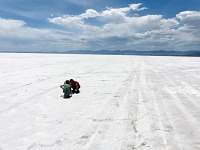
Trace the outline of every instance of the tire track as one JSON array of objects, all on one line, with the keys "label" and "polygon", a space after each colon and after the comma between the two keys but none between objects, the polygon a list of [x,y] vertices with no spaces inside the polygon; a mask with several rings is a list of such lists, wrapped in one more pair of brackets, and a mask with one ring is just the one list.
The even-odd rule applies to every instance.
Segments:
[{"label": "tire track", "polygon": [[[120,148],[119,147],[115,147],[116,143],[120,144],[118,143],[122,140],[127,142],[123,142],[119,145],[121,145],[122,149],[127,149],[137,147],[134,145],[142,145],[143,141],[141,140],[137,141],[137,144],[134,139],[135,139],[137,135],[137,131],[136,127],[138,104],[138,95],[133,94],[133,92],[137,91],[137,87],[132,84],[137,80],[139,71],[140,71],[141,59],[136,66],[135,65],[136,69],[132,66],[132,70],[129,77],[127,79],[127,83],[121,86],[123,87],[121,88],[127,87],[126,90],[126,94],[124,94],[124,97],[119,97],[120,103],[118,104],[118,108],[114,107],[110,108],[113,109],[108,111],[111,112],[107,114],[105,118],[107,118],[108,119],[96,120],[103,124],[99,126],[99,128],[94,136],[92,137],[95,137],[89,141],[91,141],[88,145],[86,149],[93,149],[97,147],[104,149],[109,149],[105,145],[105,147],[101,146],[103,145],[109,141],[109,142],[112,146],[108,147],[112,149]],[[116,101],[115,95],[112,101]],[[113,130],[118,132],[113,133]],[[120,88],[119,91],[123,91]],[[121,114],[125,112],[127,113],[123,114]],[[120,132],[120,131],[124,133],[120,133]]]},{"label": "tire track", "polygon": [[143,58],[140,70],[140,72],[138,77],[139,84],[138,88],[139,92],[138,103],[138,110],[139,112],[137,117],[136,128],[137,133],[135,139],[136,143],[134,147],[131,148],[136,149],[165,149],[166,147],[166,137],[164,133],[159,131],[159,134],[158,131],[159,129],[163,131],[163,125],[160,117],[160,113],[158,109],[157,103],[155,102],[154,91],[151,90],[148,85],[149,80],[147,79],[148,75],[147,69],[148,67],[146,62]]},{"label": "tire track", "polygon": [[162,132],[163,136],[165,137],[164,140],[165,149],[183,149],[179,143],[180,143],[180,139],[178,135],[175,131],[175,128],[170,116],[167,106],[165,102],[166,98],[163,97],[162,92],[164,92],[160,90],[164,85],[163,81],[163,77],[161,77],[156,73],[159,71],[154,69],[150,62],[146,62],[148,63],[148,67],[150,71],[148,73],[148,83],[149,87],[152,92],[150,93],[153,94],[149,97],[152,97],[154,108],[156,111],[156,113],[155,118],[159,119],[159,123],[160,122],[158,127],[154,126],[153,125],[153,130],[156,132]]},{"label": "tire track", "polygon": [[[190,113],[194,113],[193,115],[200,123],[200,119],[198,115],[196,114],[200,113],[199,108],[200,108],[199,101],[200,96],[197,95],[195,94],[200,92],[198,91],[191,86],[192,83],[190,84],[186,84],[185,82],[180,80],[181,76],[177,77],[173,77],[172,75],[167,75],[169,74],[163,73],[166,71],[162,71],[162,73],[163,77],[167,79],[170,82],[166,84],[170,85],[167,87],[174,87],[172,88],[165,88],[165,90],[169,93],[170,90],[176,91],[174,92],[170,92],[174,95],[179,99],[179,102],[181,99],[181,104],[184,105],[185,109],[186,107]],[[184,89],[191,89],[189,90],[182,90]],[[191,93],[189,92],[192,92],[192,97],[191,94]],[[194,98],[192,100],[191,97]],[[196,83],[197,85],[199,84],[197,83]],[[181,84],[181,89],[180,87]],[[184,79],[185,81],[185,78]],[[170,83],[172,84],[169,84]],[[178,85],[180,86],[177,86]],[[189,106],[191,107],[188,107]]]},{"label": "tire track", "polygon": [[[116,121],[115,117],[117,112],[124,101],[123,101],[126,94],[127,93],[128,93],[127,89],[131,89],[130,88],[131,85],[128,83],[132,82],[133,72],[133,70],[131,70],[131,72],[127,79],[126,79],[122,85],[116,92],[105,106],[108,105],[111,107],[105,107],[106,109],[101,110],[100,113],[103,117],[104,118],[98,119],[93,119],[93,124],[98,124],[98,126],[95,133],[94,133],[92,137],[89,141],[86,146],[86,149],[92,149],[95,145],[99,145],[101,148],[101,140],[103,140],[101,137],[102,133],[102,129],[103,131],[104,137],[105,135],[109,135],[108,133],[112,128],[113,125],[115,125],[115,122],[120,120],[118,118]],[[102,114],[102,112],[106,112],[103,115]],[[128,88],[127,86],[128,84]]]},{"label": "tire track", "polygon": [[[193,147],[195,150],[197,146],[198,147],[199,147],[198,144],[194,144],[194,145],[191,143],[195,143],[194,140],[195,139],[200,139],[199,134],[196,133],[200,131],[196,128],[197,126],[198,128],[199,124],[193,116],[183,104],[181,100],[176,95],[171,93],[171,92],[162,89],[161,90],[162,92],[160,93],[164,96],[163,97],[167,98],[168,103],[167,103],[163,101],[169,113],[168,114],[169,117],[171,121],[172,122],[177,135],[178,135],[179,141],[179,147],[185,148],[187,149]],[[153,65],[152,65],[157,72],[156,72],[159,77],[163,79],[163,83],[162,81],[161,83],[166,90],[166,87],[176,87],[176,85],[178,84],[173,83],[174,80],[171,80],[163,71],[161,72]],[[185,131],[185,130],[187,126],[187,131]],[[179,90],[176,88],[175,91]],[[193,122],[188,122],[190,120]],[[198,143],[197,140],[196,143]]]},{"label": "tire track", "polygon": [[[159,69],[164,71],[167,70],[168,70],[168,76],[171,77],[172,77],[177,80],[174,81],[179,81],[180,77],[184,77],[185,80],[184,81],[185,83],[190,85],[190,86],[194,88],[194,90],[199,91],[200,89],[198,86],[195,86],[193,85],[200,84],[200,76],[198,75],[193,74],[189,73],[188,75],[188,71],[181,71],[184,69],[179,66],[177,68],[176,66],[179,62],[177,61],[171,65],[172,64],[168,65],[170,64],[164,64],[163,61],[161,61],[155,60],[156,64],[158,64]],[[196,69],[198,69],[197,66]],[[181,81],[180,84],[182,84]],[[163,67],[164,66],[166,67]]]}]

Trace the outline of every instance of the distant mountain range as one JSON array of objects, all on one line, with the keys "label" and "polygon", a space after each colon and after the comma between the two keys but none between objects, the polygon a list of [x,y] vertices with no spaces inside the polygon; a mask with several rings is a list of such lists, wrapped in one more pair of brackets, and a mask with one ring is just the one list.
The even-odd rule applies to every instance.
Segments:
[{"label": "distant mountain range", "polygon": [[51,53],[57,53],[74,54],[96,54],[113,55],[141,55],[158,56],[200,56],[200,51],[171,51],[173,50],[169,51],[162,50],[150,51],[145,51],[129,50],[100,50],[96,51],[88,50],[78,50],[74,51],[58,52],[55,51]]},{"label": "distant mountain range", "polygon": [[[136,55],[153,56],[193,56],[200,57],[200,51],[196,51],[192,50],[188,51],[181,51],[165,50],[161,50],[147,51],[129,50],[96,50],[98,51],[90,50],[72,50],[70,51],[66,51],[62,52],[58,51],[51,51],[47,52],[41,51],[40,52],[38,51],[26,52],[28,51],[13,52],[16,53],[47,53],[64,54],[94,54],[111,55]],[[0,51],[1,52],[14,53],[11,51]]]}]

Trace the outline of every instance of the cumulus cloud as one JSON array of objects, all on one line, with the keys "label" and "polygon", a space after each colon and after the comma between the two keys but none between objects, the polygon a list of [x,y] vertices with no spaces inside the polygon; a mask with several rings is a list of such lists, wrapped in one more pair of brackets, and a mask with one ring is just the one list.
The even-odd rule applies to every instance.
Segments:
[{"label": "cumulus cloud", "polygon": [[161,22],[161,27],[164,28],[173,28],[177,27],[180,23],[174,18],[170,19],[162,19]]},{"label": "cumulus cloud", "polygon": [[[94,38],[105,38],[113,36],[123,37],[126,36],[134,36],[135,34],[136,33],[141,32],[145,32],[149,30],[152,30],[160,28],[160,26],[164,26],[169,28],[175,24],[175,22],[173,19],[169,20],[166,20],[162,19],[162,15],[157,15],[135,16],[130,16],[129,13],[131,12],[140,11],[146,9],[146,7],[141,7],[141,3],[137,4],[131,4],[127,7],[119,8],[108,8],[104,11],[98,12],[96,10],[90,9],[86,10],[86,12],[79,15],[66,15],[59,17],[49,18],[48,20],[52,23],[66,27],[73,31],[79,32],[80,37],[84,36],[84,39],[92,40],[90,39]],[[96,19],[97,24],[93,25],[89,23],[87,19],[92,19]],[[174,21],[174,24],[170,26],[170,22]],[[100,27],[98,23],[102,25]]]},{"label": "cumulus cloud", "polygon": [[65,15],[61,17],[59,17],[49,18],[48,20],[53,23],[61,25],[71,26],[72,25],[85,27],[82,25],[85,23],[84,21],[89,18],[101,17],[103,19],[101,20],[106,20],[109,22],[114,22],[119,23],[125,21],[127,18],[127,13],[131,11],[140,11],[146,9],[146,7],[139,8],[143,4],[141,3],[137,4],[132,4],[128,6],[130,7],[116,8],[109,8],[109,7],[105,10],[101,12],[97,12],[96,10],[90,9],[86,10],[86,12],[79,15]]},{"label": "cumulus cloud", "polygon": [[108,21],[110,22],[114,22],[119,23],[125,21],[126,17],[126,15],[127,9],[125,12],[125,9],[120,9],[106,8],[108,9],[102,12],[101,13],[101,17],[102,17]]},{"label": "cumulus cloud", "polygon": [[[177,31],[180,31],[180,34],[185,35],[183,36],[187,38],[187,41],[194,42],[199,42],[200,44],[200,27],[199,29],[200,25],[200,12],[196,11],[183,11],[185,12],[181,12],[175,16],[179,19],[180,19],[180,21],[183,25],[177,29],[179,30]],[[186,35],[188,36],[185,36]]]},{"label": "cumulus cloud", "polygon": [[88,9],[87,11],[86,9],[86,12],[79,15],[65,15],[61,17],[49,18],[48,17],[49,22],[68,27],[75,27],[80,29],[83,28],[87,29],[88,27],[88,25],[84,23],[84,20],[90,18],[94,18],[100,15],[99,14],[97,11],[96,11],[92,9]]},{"label": "cumulus cloud", "polygon": [[88,19],[86,18],[92,18],[96,17],[100,15],[97,11],[92,9],[89,9],[85,11],[87,12],[82,14],[81,13],[80,18],[84,19],[84,18]]},{"label": "cumulus cloud", "polygon": [[188,28],[193,29],[199,29],[200,25],[200,12],[194,11],[186,11],[182,12],[176,15],[177,18],[181,20],[180,21]]},{"label": "cumulus cloud", "polygon": [[194,11],[183,11],[185,12],[181,12],[175,16],[181,20],[181,22],[182,22],[186,25],[190,26],[194,26],[198,25],[199,27],[200,23],[200,12]]},{"label": "cumulus cloud", "polygon": [[3,30],[11,30],[16,29],[20,27],[21,27],[26,24],[26,23],[20,20],[6,19],[0,18],[0,29]]},{"label": "cumulus cloud", "polygon": [[47,49],[51,49],[56,47],[60,47],[61,43],[63,44],[63,39],[65,39],[64,41],[68,40],[70,42],[69,43],[74,39],[69,36],[66,36],[66,32],[64,31],[55,30],[51,29],[42,29],[32,28],[25,26],[26,22],[19,20],[10,19],[6,19],[0,18],[0,50],[4,50],[8,49],[9,50],[17,50],[22,49],[26,50],[30,49],[35,50],[39,49],[39,50],[43,49],[43,50]]},{"label": "cumulus cloud", "polygon": [[17,39],[38,38],[42,35],[45,34],[43,35],[47,34],[48,31],[31,28],[25,26],[26,23],[24,21],[9,19],[2,19],[1,17],[0,22],[0,37],[3,38],[1,37],[13,38]]},{"label": "cumulus cloud", "polygon": [[[131,4],[126,7],[118,8],[107,8],[103,11],[99,11],[92,9],[87,9],[85,12],[78,15],[72,15],[66,14],[66,15],[48,18],[48,21],[62,27],[63,30],[43,29],[39,29],[27,27],[25,22],[18,20],[12,20],[0,19],[0,38],[13,37],[13,30],[15,38],[25,41],[29,40],[38,43],[37,45],[43,45],[48,43],[48,45],[54,48],[65,49],[65,50],[70,49],[70,50],[77,49],[94,49],[92,50],[101,49],[138,49],[136,50],[145,49],[149,50],[170,49],[181,49],[186,50],[191,48],[199,50],[199,44],[195,44],[200,42],[200,32],[199,28],[200,24],[200,12],[196,11],[187,11],[181,12],[172,18],[166,18],[160,14],[152,15],[136,15],[134,14],[146,9],[148,8],[142,6],[143,4],[139,3],[137,4]],[[37,41],[45,41],[43,44]]]},{"label": "cumulus cloud", "polygon": [[80,17],[72,16],[64,15],[66,16],[61,17],[57,17],[49,19],[50,22],[53,23],[60,25],[68,25],[72,26],[77,25],[77,26],[83,24],[84,24],[81,18]]},{"label": "cumulus cloud", "polygon": [[[49,18],[48,20],[52,23],[81,30],[81,31],[87,35],[87,34],[91,33],[90,30],[92,31],[96,30],[101,31],[98,35],[106,34],[105,35],[105,36],[109,35],[113,36],[128,35],[139,32],[145,32],[151,30],[159,29],[164,28],[171,28],[176,27],[179,23],[175,18],[169,19],[164,19],[162,15],[156,15],[134,16],[130,16],[130,12],[142,11],[143,10],[148,8],[144,7],[141,7],[142,3],[137,3],[139,4],[131,4],[127,7],[119,8],[108,8],[104,11],[98,12],[96,10],[90,9],[86,10],[86,12],[79,15],[67,15],[60,17]],[[97,23],[92,25],[88,20],[89,18],[96,19]],[[99,24],[101,24],[100,28]]]}]

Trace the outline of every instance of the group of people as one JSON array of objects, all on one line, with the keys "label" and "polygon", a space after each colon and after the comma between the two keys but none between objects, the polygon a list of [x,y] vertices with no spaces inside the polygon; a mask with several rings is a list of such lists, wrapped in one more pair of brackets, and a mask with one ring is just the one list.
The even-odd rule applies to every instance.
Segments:
[{"label": "group of people", "polygon": [[66,80],[63,85],[61,85],[59,86],[63,89],[64,97],[65,98],[70,98],[71,97],[73,93],[79,93],[80,91],[79,92],[80,86],[79,82],[72,79],[68,80]]}]

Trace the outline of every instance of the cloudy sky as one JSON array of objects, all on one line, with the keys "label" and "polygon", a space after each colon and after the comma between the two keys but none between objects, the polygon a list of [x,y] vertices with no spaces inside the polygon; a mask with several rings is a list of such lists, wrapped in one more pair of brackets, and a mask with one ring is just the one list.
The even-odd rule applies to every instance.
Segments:
[{"label": "cloudy sky", "polygon": [[111,50],[200,50],[200,0],[0,0],[0,51],[53,51],[82,50],[100,50],[104,49]]}]

